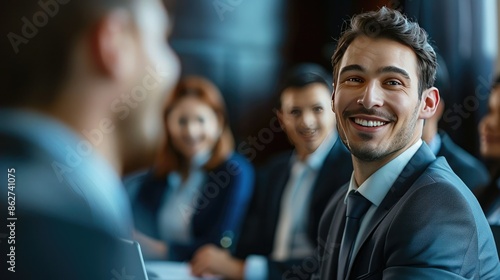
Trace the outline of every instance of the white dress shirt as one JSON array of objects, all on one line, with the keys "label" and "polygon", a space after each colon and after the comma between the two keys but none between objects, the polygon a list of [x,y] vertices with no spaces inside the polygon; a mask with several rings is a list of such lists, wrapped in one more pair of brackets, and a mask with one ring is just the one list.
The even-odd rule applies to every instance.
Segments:
[{"label": "white dress shirt", "polygon": [[189,172],[187,179],[183,182],[181,175],[177,172],[173,172],[167,175],[167,181],[169,188],[165,191],[159,211],[158,217],[159,233],[161,239],[168,243],[173,242],[183,244],[189,244],[192,240],[192,218],[197,210],[193,203],[202,191],[202,189],[206,182],[206,173],[201,167],[210,159],[210,154],[204,154],[199,156],[194,160]]}]

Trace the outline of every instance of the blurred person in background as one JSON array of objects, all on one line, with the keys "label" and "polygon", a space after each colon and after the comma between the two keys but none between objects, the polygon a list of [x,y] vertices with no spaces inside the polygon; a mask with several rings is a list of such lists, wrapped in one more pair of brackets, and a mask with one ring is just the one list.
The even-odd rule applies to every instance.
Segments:
[{"label": "blurred person in background", "polygon": [[[448,163],[452,169],[472,191],[477,187],[486,185],[489,178],[488,171],[482,162],[453,142],[453,141],[445,131],[439,129],[439,122],[443,115],[445,108],[445,104],[442,98],[434,115],[425,121],[422,135],[422,139],[426,142],[431,150],[437,157],[441,156],[445,157]],[[439,89],[441,97],[446,96],[450,94],[450,82],[448,70],[444,59],[437,53],[438,68],[437,68],[435,86]]]},{"label": "blurred person in background", "polygon": [[497,77],[492,88],[489,98],[488,107],[488,112],[482,119],[479,125],[480,143],[480,152],[487,162],[487,166],[489,167],[491,178],[490,182],[475,192],[476,195],[485,213],[489,223],[492,225],[500,225],[500,77]]},{"label": "blurred person in background", "polygon": [[166,142],[153,168],[125,179],[126,188],[133,190],[132,203],[137,232],[135,236],[141,244],[147,258],[166,259],[172,261],[188,261],[199,247],[208,244],[227,249],[233,248],[238,237],[244,216],[252,194],[254,178],[254,167],[242,156],[235,152],[233,135],[229,127],[224,100],[217,87],[205,78],[194,76],[189,76],[181,79],[166,105],[164,112]]},{"label": "blurred person in background", "polygon": [[5,221],[5,215],[18,218],[14,223],[15,242],[0,242],[3,264],[6,253],[14,251],[14,264],[16,272],[12,273],[2,266],[2,275],[7,271],[6,279],[112,279],[114,270],[121,271],[129,268],[125,263],[127,257],[121,254],[118,238],[132,238],[132,216],[129,202],[119,177],[123,175],[151,164],[161,139],[162,104],[178,76],[179,64],[166,39],[170,24],[165,8],[159,0],[21,1],[2,1],[2,9],[9,12],[0,19],[0,29],[3,37],[0,52],[2,56],[0,106],[0,180],[14,183],[0,193],[0,200],[13,202],[10,214],[4,207],[0,217]]},{"label": "blurred person in background", "polygon": [[301,279],[308,279],[311,273],[302,267],[303,262],[312,256],[318,245],[317,238],[319,220],[331,195],[342,185],[347,182],[352,172],[352,164],[350,154],[338,137],[335,127],[335,115],[331,109],[331,77],[321,66],[314,64],[300,64],[289,71],[279,92],[277,113],[281,126],[296,149],[275,156],[257,170],[256,188],[243,229],[242,236],[237,245],[235,254],[209,245],[198,250],[191,263],[193,275],[215,274],[231,279],[278,279],[292,277],[296,273],[300,273]]}]

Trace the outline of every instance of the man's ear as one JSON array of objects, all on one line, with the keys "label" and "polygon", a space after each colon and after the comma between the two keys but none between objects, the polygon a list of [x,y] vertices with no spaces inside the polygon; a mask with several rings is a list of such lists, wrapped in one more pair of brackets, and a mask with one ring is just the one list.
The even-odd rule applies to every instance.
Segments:
[{"label": "man's ear", "polygon": [[135,49],[132,26],[133,26],[131,15],[126,11],[122,10],[118,10],[110,13],[101,18],[96,25],[91,35],[92,52],[91,56],[100,73],[114,79],[126,79],[134,69],[135,59]]},{"label": "man's ear", "polygon": [[435,114],[440,102],[440,97],[438,88],[432,87],[423,92],[422,94],[421,101],[421,107],[420,111],[419,118],[424,119],[429,119]]}]

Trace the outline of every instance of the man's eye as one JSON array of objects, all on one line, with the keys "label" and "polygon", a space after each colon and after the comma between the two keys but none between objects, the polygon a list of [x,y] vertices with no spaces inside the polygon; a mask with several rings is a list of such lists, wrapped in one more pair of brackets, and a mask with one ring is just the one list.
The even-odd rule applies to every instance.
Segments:
[{"label": "man's eye", "polygon": [[403,85],[402,84],[402,83],[396,80],[391,80],[385,83],[388,85],[393,86]]},{"label": "man's eye", "polygon": [[346,82],[353,83],[361,83],[362,81],[362,79],[354,77],[346,79]]}]

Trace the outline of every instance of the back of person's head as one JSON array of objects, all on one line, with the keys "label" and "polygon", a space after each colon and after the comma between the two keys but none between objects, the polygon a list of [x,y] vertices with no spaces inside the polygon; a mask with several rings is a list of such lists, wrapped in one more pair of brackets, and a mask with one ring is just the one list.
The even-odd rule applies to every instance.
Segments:
[{"label": "back of person's head", "polygon": [[25,108],[56,119],[80,135],[84,136],[116,166],[118,172],[127,173],[151,165],[161,138],[160,115],[165,98],[177,79],[178,73],[178,62],[169,45],[166,37],[169,26],[168,17],[160,0],[99,0],[77,1],[59,0],[21,1],[5,0],[2,7],[8,14],[0,18],[0,28],[5,39],[1,45],[2,65],[0,72],[0,81],[4,87],[0,94],[0,107]]},{"label": "back of person's head", "polygon": [[28,105],[43,106],[52,102],[57,96],[58,90],[69,75],[70,54],[73,48],[79,43],[78,38],[87,30],[94,28],[97,20],[105,14],[118,9],[126,10],[132,14],[134,0],[109,0],[69,1],[65,0],[27,1],[6,0],[1,3],[5,14],[0,18],[2,35],[5,36],[0,50],[3,56],[0,79],[3,89],[1,94],[2,106],[23,106]]},{"label": "back of person's head", "polygon": [[407,17],[398,11],[383,7],[377,11],[373,11],[354,16],[351,20],[350,25],[347,30],[343,33],[338,42],[337,47],[332,57],[332,64],[334,71],[334,81],[338,78],[340,65],[343,57],[348,47],[356,38],[364,36],[377,39],[377,38],[393,40],[409,47],[413,50],[416,55],[418,64],[419,84],[419,98],[424,90],[433,86],[435,79],[437,63],[436,53],[428,41],[428,36],[425,30],[420,27],[418,23],[410,21]]},{"label": "back of person's head", "polygon": [[[171,113],[181,101],[187,98],[194,98],[211,108],[217,117],[218,125],[221,130],[211,152],[210,157],[204,166],[205,170],[211,170],[219,165],[228,158],[234,149],[234,140],[233,135],[230,129],[224,100],[218,88],[212,82],[205,78],[197,76],[188,76],[181,79],[174,90],[166,104],[164,112],[164,119],[167,123]],[[167,125],[165,125],[166,142],[157,160],[156,173],[158,176],[162,176],[174,170],[179,170],[185,168],[184,164],[186,160],[180,151],[173,143],[172,138],[168,130]]]},{"label": "back of person's head", "polygon": [[311,63],[303,63],[297,65],[287,72],[282,82],[275,102],[277,106],[277,110],[281,108],[281,98],[286,89],[291,88],[303,88],[308,86],[312,84],[319,84],[323,85],[332,93],[332,82],[331,75],[321,66],[317,64]]}]

